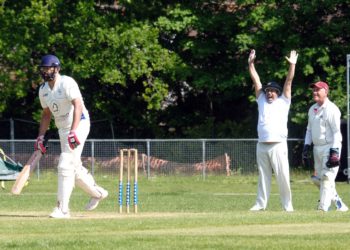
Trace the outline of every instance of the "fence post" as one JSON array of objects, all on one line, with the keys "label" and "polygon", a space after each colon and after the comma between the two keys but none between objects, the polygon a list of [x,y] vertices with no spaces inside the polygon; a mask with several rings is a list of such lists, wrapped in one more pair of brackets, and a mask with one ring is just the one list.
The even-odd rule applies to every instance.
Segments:
[{"label": "fence post", "polygon": [[14,138],[15,140],[14,127],[14,122],[13,118],[10,118],[10,131],[11,147],[11,157],[14,157],[15,155]]},{"label": "fence post", "polygon": [[150,139],[148,139],[146,140],[147,154],[147,179],[151,178],[150,177]]},{"label": "fence post", "polygon": [[205,141],[203,138],[202,143],[202,165],[203,163],[202,174],[203,180],[207,179],[206,178],[206,152]]},{"label": "fence post", "polygon": [[347,54],[347,145],[347,176],[348,180],[347,181],[349,185],[350,183],[350,54]]},{"label": "fence post", "polygon": [[94,140],[91,140],[91,172],[93,176],[94,174]]}]

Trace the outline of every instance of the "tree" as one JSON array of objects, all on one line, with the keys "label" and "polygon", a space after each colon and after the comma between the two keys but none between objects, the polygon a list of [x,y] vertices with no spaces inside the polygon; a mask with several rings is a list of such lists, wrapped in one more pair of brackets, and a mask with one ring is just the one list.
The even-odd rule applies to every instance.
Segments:
[{"label": "tree", "polygon": [[106,119],[115,126],[116,137],[256,137],[256,125],[257,109],[251,83],[247,69],[247,58],[251,48],[255,48],[258,54],[257,68],[263,82],[274,80],[282,83],[286,75],[287,65],[284,58],[292,48],[300,54],[293,86],[293,101],[290,114],[290,137],[303,137],[306,120],[307,108],[312,102],[308,86],[312,82],[321,79],[329,82],[331,87],[331,97],[340,107],[344,116],[346,108],[345,56],[349,51],[349,7],[346,1],[335,0],[309,1],[274,0],[264,1],[243,0],[231,1],[224,0],[208,1],[176,1],[164,0],[154,1],[136,0],[114,1],[52,1],[28,0],[19,2],[3,0],[0,4],[0,82],[2,101],[0,105],[0,113],[4,117],[38,118],[40,109],[36,94],[36,88],[40,82],[36,68],[43,54],[54,53],[62,60],[62,73],[74,76],[80,85],[93,120]]},{"label": "tree", "polygon": [[[106,13],[91,1],[53,1],[45,4],[41,1],[32,0],[19,4],[6,2],[2,9],[3,15],[1,21],[2,40],[0,64],[3,70],[0,79],[4,86],[2,94],[5,100],[10,100],[14,97],[12,104],[18,100],[23,101],[28,92],[36,92],[30,90],[30,86],[37,87],[38,80],[36,68],[42,55],[49,53],[56,54],[61,60],[63,73],[72,75],[81,85],[82,92],[92,93],[86,101],[96,118],[105,117],[118,122],[119,117],[123,117],[123,122],[127,123],[129,127],[139,128],[148,123],[148,111],[159,110],[162,101],[167,94],[168,81],[174,78],[177,68],[181,68],[176,55],[161,47],[158,41],[158,31],[147,22],[142,23],[135,20],[131,22],[122,22],[123,18],[122,13],[116,12]],[[38,117],[38,102],[34,95],[15,112],[4,102],[1,109],[9,112],[13,115],[30,117],[32,112],[34,117]],[[15,32],[10,32],[14,26],[20,28]],[[16,81],[16,88],[11,87]]]}]

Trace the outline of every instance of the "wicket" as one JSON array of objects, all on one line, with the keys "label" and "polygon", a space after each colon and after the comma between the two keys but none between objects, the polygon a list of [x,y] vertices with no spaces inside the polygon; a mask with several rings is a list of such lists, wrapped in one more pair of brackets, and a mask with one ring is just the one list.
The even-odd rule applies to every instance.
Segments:
[{"label": "wicket", "polygon": [[[138,153],[137,149],[121,149],[120,152],[120,164],[119,187],[119,213],[122,213],[123,209],[123,173],[124,165],[126,165],[127,169],[127,173],[126,196],[126,212],[129,213],[130,211],[130,199],[131,187],[130,189],[131,182],[131,178],[132,166],[134,169],[134,188],[133,197],[134,212],[137,213],[138,197]],[[124,164],[124,156],[126,156],[126,164]]]}]

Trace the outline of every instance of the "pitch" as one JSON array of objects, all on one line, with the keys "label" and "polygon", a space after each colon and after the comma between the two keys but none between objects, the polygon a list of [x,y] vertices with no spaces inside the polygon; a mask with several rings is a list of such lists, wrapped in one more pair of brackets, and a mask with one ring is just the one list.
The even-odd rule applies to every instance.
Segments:
[{"label": "pitch", "polygon": [[[257,176],[208,176],[205,181],[200,177],[155,177],[148,179],[142,175],[139,181],[139,214],[118,214],[118,176],[97,176],[98,181],[108,188],[110,195],[96,210],[87,212],[82,209],[89,198],[77,189],[73,193],[71,212],[72,218],[64,220],[47,218],[54,204],[56,193],[56,175],[46,174],[37,179],[32,179],[20,196],[14,196],[9,193],[11,185],[7,184],[5,190],[0,191],[1,205],[0,210],[1,238],[0,249],[348,249],[350,242],[348,235],[350,233],[349,212],[337,212],[333,209],[327,213],[316,211],[318,195],[317,189],[308,178],[309,173],[292,176],[292,189],[295,212],[288,213],[281,210],[276,182],[273,182],[272,193],[267,211],[257,212],[248,211],[255,200],[256,184]],[[338,191],[349,205],[348,192],[348,184],[338,182]]]}]

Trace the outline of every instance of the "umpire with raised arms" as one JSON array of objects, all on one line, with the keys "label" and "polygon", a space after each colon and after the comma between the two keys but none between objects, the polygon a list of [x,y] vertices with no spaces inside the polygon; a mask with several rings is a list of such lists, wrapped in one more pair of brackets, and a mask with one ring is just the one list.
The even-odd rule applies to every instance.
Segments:
[{"label": "umpire with raised arms", "polygon": [[278,184],[282,207],[285,211],[292,212],[293,210],[291,189],[290,186],[290,179],[288,155],[287,140],[288,131],[287,127],[288,117],[291,101],[291,89],[295,71],[295,66],[297,62],[298,54],[294,50],[290,52],[290,56],[285,58],[289,64],[289,70],[283,88],[276,82],[269,82],[263,87],[259,76],[255,68],[254,63],[256,57],[255,50],[251,50],[248,60],[249,73],[254,84],[256,99],[258,106],[258,122],[257,126],[258,134],[258,140],[256,152],[259,175],[257,196],[255,204],[250,210],[255,211],[265,210],[267,206],[270,194],[271,187],[272,171],[274,172]]}]

